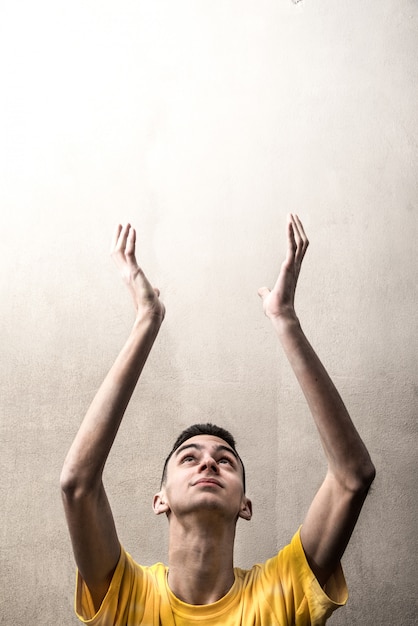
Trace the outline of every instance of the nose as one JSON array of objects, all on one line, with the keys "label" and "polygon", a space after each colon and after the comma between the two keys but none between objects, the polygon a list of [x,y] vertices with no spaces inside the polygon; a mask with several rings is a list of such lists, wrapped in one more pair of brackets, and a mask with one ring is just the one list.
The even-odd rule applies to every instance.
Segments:
[{"label": "nose", "polygon": [[216,462],[212,456],[211,454],[206,454],[208,455],[205,455],[201,462],[199,469],[200,472],[208,470],[213,472],[216,474],[220,473],[219,472],[219,468]]}]

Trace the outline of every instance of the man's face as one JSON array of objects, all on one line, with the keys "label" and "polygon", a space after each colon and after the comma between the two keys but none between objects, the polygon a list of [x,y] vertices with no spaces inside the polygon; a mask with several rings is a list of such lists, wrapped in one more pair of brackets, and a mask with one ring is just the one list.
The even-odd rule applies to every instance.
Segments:
[{"label": "man's face", "polygon": [[185,441],[173,454],[168,463],[166,480],[160,493],[162,501],[165,505],[164,512],[178,516],[182,516],[191,513],[208,511],[217,512],[218,516],[236,520],[239,516],[249,520],[251,516],[251,504],[244,494],[243,483],[243,470],[241,462],[235,451],[223,439],[210,435],[197,435]]}]

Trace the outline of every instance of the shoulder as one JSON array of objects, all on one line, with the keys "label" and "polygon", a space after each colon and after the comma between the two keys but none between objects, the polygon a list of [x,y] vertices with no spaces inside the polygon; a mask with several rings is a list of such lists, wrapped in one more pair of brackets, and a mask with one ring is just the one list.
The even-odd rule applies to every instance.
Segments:
[{"label": "shoulder", "polygon": [[274,609],[274,613],[282,619],[294,620],[296,615],[300,616],[299,624],[323,624],[333,611],[346,603],[348,595],[343,573],[340,564],[323,590],[310,568],[303,549],[299,529],[288,544],[284,547],[273,557],[262,563],[256,564],[249,570],[242,570],[236,569],[236,576],[241,578],[241,584],[255,595],[259,597],[261,602],[265,602]]},{"label": "shoulder", "polygon": [[89,590],[78,571],[77,574],[75,608],[76,614],[80,621],[94,620],[90,623],[97,624],[109,623],[110,619],[117,614],[127,610],[131,612],[131,605],[141,604],[143,599],[165,579],[166,567],[163,563],[157,563],[151,566],[143,566],[137,563],[130,554],[121,546],[120,557],[105,597],[99,610],[95,613]]},{"label": "shoulder", "polygon": [[[160,562],[147,566],[139,564],[128,552],[122,549],[121,553],[121,557],[114,575],[120,574],[120,586],[127,585],[138,593],[146,593],[147,588],[156,586],[159,587],[165,583],[167,573],[168,569],[166,565]],[[115,583],[118,583],[118,577],[114,576]]]},{"label": "shoulder", "polygon": [[289,569],[304,571],[307,564],[300,538],[300,528],[295,534],[289,544],[285,546],[274,556],[264,562],[253,565],[251,569],[245,570],[246,569],[235,568],[235,572],[237,577],[244,580],[255,579],[262,577],[274,576],[275,578],[285,576]]}]

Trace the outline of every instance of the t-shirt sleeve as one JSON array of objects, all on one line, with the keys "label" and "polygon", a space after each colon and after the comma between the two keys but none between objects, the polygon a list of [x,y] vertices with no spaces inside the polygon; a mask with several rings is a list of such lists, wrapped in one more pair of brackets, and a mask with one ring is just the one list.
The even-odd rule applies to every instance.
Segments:
[{"label": "t-shirt sleeve", "polygon": [[121,547],[121,554],[106,595],[98,611],[95,611],[92,599],[88,587],[77,569],[76,582],[75,605],[75,612],[79,620],[86,624],[97,626],[124,623],[125,618],[131,610],[131,600],[134,595],[136,602],[141,603],[141,596],[146,596],[146,578],[143,568],[135,563],[130,555]]},{"label": "t-shirt sleeve", "polygon": [[275,589],[280,593],[270,594],[268,601],[271,606],[275,606],[278,614],[282,614],[284,608],[288,622],[300,626],[322,626],[334,611],[345,604],[348,598],[347,587],[341,564],[337,566],[326,585],[322,588],[309,566],[302,545],[299,529],[290,542],[277,556],[267,561],[264,565],[264,574],[271,585],[264,583],[264,589],[273,589],[273,580],[275,580]]}]

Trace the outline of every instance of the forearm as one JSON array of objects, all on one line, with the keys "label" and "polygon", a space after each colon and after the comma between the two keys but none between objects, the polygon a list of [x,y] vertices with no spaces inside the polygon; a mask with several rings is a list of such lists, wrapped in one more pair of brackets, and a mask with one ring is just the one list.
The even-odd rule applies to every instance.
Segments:
[{"label": "forearm", "polygon": [[100,485],[103,469],[126,409],[156,337],[158,333],[161,321],[150,317],[136,321],[128,339],[99,389],[89,408],[66,458],[61,476],[61,482],[63,489],[68,491],[83,490],[89,490]]},{"label": "forearm", "polygon": [[287,357],[305,396],[319,433],[320,437],[328,462],[329,469],[338,481],[349,489],[357,490],[368,486],[373,478],[374,468],[367,450],[351,420],[348,412],[337,389],[305,335],[296,316],[291,316],[284,319],[271,320]]}]

